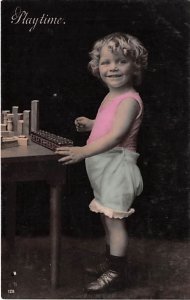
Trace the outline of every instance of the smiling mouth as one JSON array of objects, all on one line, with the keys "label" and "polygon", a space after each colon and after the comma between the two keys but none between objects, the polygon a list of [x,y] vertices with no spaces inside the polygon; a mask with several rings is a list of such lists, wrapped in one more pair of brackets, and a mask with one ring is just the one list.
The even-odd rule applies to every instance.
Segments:
[{"label": "smiling mouth", "polygon": [[122,77],[122,75],[116,74],[112,75],[108,75],[105,77],[113,78],[117,78]]}]

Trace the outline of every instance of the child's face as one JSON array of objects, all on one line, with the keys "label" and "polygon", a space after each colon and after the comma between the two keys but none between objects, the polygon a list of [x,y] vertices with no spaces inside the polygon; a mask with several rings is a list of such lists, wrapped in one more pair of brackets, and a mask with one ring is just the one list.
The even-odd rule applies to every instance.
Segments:
[{"label": "child's face", "polygon": [[104,46],[101,50],[99,64],[99,70],[100,76],[101,78],[111,91],[121,88],[123,88],[128,87],[132,85],[132,79],[134,72],[134,64],[130,57],[127,57],[123,55],[122,51],[120,51],[116,54],[112,53],[108,47],[109,46]]}]

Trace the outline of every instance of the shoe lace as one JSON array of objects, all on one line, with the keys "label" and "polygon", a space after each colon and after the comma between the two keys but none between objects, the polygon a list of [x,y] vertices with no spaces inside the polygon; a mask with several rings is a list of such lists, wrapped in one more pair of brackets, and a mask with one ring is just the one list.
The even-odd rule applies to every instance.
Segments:
[{"label": "shoe lace", "polygon": [[109,270],[108,271],[102,274],[97,280],[98,281],[101,283],[102,281],[106,283],[107,284],[115,277],[117,277],[117,273],[115,271]]}]

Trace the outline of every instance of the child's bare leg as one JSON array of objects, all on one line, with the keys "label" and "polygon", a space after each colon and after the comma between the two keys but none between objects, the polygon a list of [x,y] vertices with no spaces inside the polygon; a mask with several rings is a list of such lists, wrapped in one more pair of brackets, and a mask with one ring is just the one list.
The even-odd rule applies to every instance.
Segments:
[{"label": "child's bare leg", "polygon": [[107,227],[107,231],[109,232],[110,242],[110,254],[112,255],[121,257],[126,255],[127,248],[128,242],[128,236],[125,224],[125,219],[118,219],[110,218],[105,216],[105,223]]},{"label": "child's bare leg", "polygon": [[106,245],[109,246],[110,244],[110,240],[109,231],[107,227],[105,219],[105,215],[103,214],[101,214],[101,221],[103,225],[105,233],[105,237]]}]

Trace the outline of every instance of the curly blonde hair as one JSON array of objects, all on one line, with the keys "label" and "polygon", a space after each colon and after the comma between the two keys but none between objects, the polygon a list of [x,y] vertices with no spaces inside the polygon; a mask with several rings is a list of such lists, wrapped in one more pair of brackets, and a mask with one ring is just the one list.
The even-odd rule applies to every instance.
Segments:
[{"label": "curly blonde hair", "polygon": [[147,69],[148,61],[148,52],[140,41],[135,37],[131,35],[123,33],[117,32],[108,35],[96,41],[93,46],[92,50],[89,54],[91,59],[89,63],[88,62],[88,67],[92,74],[100,79],[99,68],[100,53],[103,46],[107,45],[110,50],[114,54],[122,51],[123,55],[127,57],[130,56],[134,63],[135,68],[134,75],[134,84],[138,85],[141,83],[143,70]]}]

